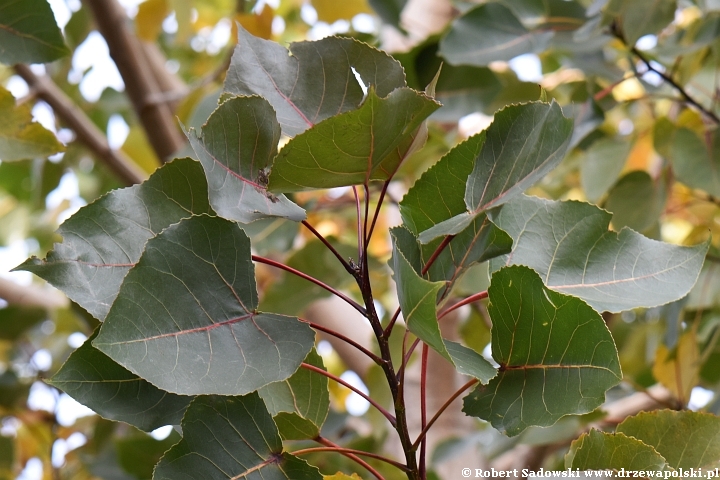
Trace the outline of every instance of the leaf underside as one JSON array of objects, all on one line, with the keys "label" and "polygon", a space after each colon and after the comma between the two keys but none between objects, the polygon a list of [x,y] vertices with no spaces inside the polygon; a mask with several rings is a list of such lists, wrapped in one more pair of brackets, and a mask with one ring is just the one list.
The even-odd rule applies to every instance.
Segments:
[{"label": "leaf underside", "polygon": [[485,133],[485,139],[474,159],[473,169],[467,180],[464,199],[467,211],[439,223],[420,233],[419,238],[423,244],[443,235],[456,234],[463,230],[478,216],[488,210],[504,204],[520,194],[552,170],[563,158],[572,135],[573,121],[564,117],[559,106],[554,101],[549,104],[539,102],[509,106],[496,113],[494,120]]},{"label": "leaf underside", "polygon": [[547,286],[557,291],[577,296],[599,311],[619,312],[639,307],[653,307],[674,301],[686,295],[695,283],[710,243],[689,247],[672,245],[649,239],[629,229],[623,229],[619,233],[608,231],[611,214],[593,205],[575,201],[552,201],[523,195],[490,216],[496,224],[513,238],[513,249],[510,254],[491,260],[491,271],[506,265],[526,265],[538,272]]},{"label": "leaf underside", "polygon": [[257,480],[322,480],[322,476],[317,469],[296,457],[283,452],[282,440],[271,417],[257,393],[239,397],[224,397],[202,396],[192,402],[182,422],[183,439],[166,453],[156,467],[153,476],[153,480],[195,480],[199,479],[216,480],[240,479]]},{"label": "leaf underside", "polygon": [[305,211],[282,195],[275,196],[267,191],[267,170],[276,156],[280,132],[273,108],[264,98],[256,97],[234,97],[226,100],[215,110],[203,127],[200,136],[193,128],[186,134],[204,169],[207,178],[210,202],[214,210],[222,217],[245,223],[268,217],[279,217],[297,221],[305,219]]},{"label": "leaf underside", "polygon": [[194,216],[170,227],[148,242],[141,258],[128,274],[109,313],[93,345],[126,368],[164,390],[185,395],[215,394],[240,395],[248,393],[270,383],[284,380],[295,372],[314,344],[314,332],[305,324],[292,317],[256,312],[257,296],[249,239],[237,224],[217,217]]},{"label": "leaf underside", "polygon": [[60,369],[52,378],[50,383],[63,391],[79,402],[89,407],[105,418],[128,423],[144,431],[150,431],[166,425],[178,425],[192,397],[177,395],[163,391],[119,365],[107,356],[92,346],[91,342],[96,338],[94,333],[84,344],[74,351]]},{"label": "leaf underside", "polygon": [[290,45],[290,51],[275,42],[264,40],[253,36],[240,26],[238,32],[238,41],[225,82],[224,91],[237,95],[260,95],[269,101],[277,113],[277,118],[285,135],[293,137],[326,118],[357,108],[363,99],[364,93],[355,76],[354,70],[366,85],[373,85],[379,97],[385,97],[394,89],[406,86],[404,73],[400,64],[387,54],[356,40],[348,38],[330,37],[314,42],[298,42]]},{"label": "leaf underside", "polygon": [[58,232],[63,238],[63,242],[55,245],[44,261],[33,256],[16,269],[29,271],[44,279],[63,292],[100,321],[105,318],[129,269],[138,261],[145,246],[145,242],[159,233],[168,226],[192,215],[212,212],[208,200],[207,186],[200,163],[186,158],[172,161],[156,171],[150,178],[141,184],[111,192],[81,209],[59,227]]}]

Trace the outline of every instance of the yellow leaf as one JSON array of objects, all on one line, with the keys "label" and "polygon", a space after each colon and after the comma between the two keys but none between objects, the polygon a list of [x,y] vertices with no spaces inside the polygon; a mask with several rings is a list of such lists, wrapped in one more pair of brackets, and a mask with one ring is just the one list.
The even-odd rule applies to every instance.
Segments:
[{"label": "yellow leaf", "polygon": [[11,93],[0,86],[0,161],[10,161],[42,157],[46,157],[65,150],[63,145],[56,139],[55,135],[40,124],[32,121],[31,103],[16,104],[15,99]]},{"label": "yellow leaf", "polygon": [[[258,14],[252,13],[242,13],[235,16],[236,20],[249,32],[253,35],[265,39],[269,39],[272,34],[272,23],[274,16],[274,12],[272,8],[265,4],[262,11]],[[233,22],[233,30],[231,38],[237,38],[237,27]]]},{"label": "yellow leaf", "polygon": [[696,337],[695,328],[681,335],[675,351],[670,351],[665,345],[661,345],[656,352],[652,373],[659,382],[672,392],[674,396],[684,404],[688,401],[692,389],[699,382],[699,354]]},{"label": "yellow leaf", "polygon": [[350,476],[345,474],[341,472],[337,472],[336,474],[332,475],[324,475],[322,480],[362,480],[362,479],[358,474],[354,473]]},{"label": "yellow leaf", "polygon": [[124,144],[123,143],[122,149],[142,170],[148,173],[152,173],[160,166],[160,162],[149,142],[143,130],[136,126],[132,126]]},{"label": "yellow leaf", "polygon": [[371,11],[366,0],[311,0],[311,3],[317,12],[319,21],[330,23],[330,24],[342,19],[349,20],[359,13],[370,13]]},{"label": "yellow leaf", "polygon": [[653,173],[652,164],[652,160],[656,155],[653,146],[651,135],[644,135],[636,140],[629,154],[625,165],[624,172],[639,170],[644,170]]},{"label": "yellow leaf", "polygon": [[135,19],[137,32],[138,36],[145,41],[154,42],[162,31],[162,21],[170,14],[169,7],[167,0],[147,0],[139,5],[137,14]]}]

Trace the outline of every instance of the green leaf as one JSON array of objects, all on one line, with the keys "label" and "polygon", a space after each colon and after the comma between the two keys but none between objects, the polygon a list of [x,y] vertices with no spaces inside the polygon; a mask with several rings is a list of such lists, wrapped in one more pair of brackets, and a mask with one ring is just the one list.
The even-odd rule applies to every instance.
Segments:
[{"label": "green leaf", "polygon": [[[432,281],[444,281],[444,286],[439,296],[445,297],[448,293],[470,268],[477,264],[510,252],[512,247],[512,238],[496,226],[484,214],[474,219],[467,228],[455,236],[436,258],[424,277]],[[420,274],[440,243],[439,241],[426,245],[420,245],[415,236],[403,227],[396,227],[391,230],[403,254],[413,267],[416,273]]]},{"label": "green leaf", "polygon": [[441,105],[424,94],[408,88],[398,88],[383,99],[377,95],[375,87],[371,85],[366,98],[358,109],[340,114],[325,120],[295,137],[283,148],[274,162],[270,177],[269,190],[287,192],[316,188],[328,188],[366,183],[371,180],[386,180],[392,177],[402,161],[410,151],[422,122]]},{"label": "green leaf", "polygon": [[509,60],[519,55],[527,53],[538,53],[545,49],[553,35],[553,31],[531,31],[524,27],[510,9],[498,3],[487,3],[471,9],[455,20],[445,37],[441,40],[439,54],[451,64],[456,65],[465,65],[484,66],[494,61]]},{"label": "green leaf", "polygon": [[[14,98],[10,92],[0,86],[0,160],[7,162],[33,158],[46,157],[65,150],[64,146],[60,143],[52,132],[46,129],[40,124],[32,121],[31,103],[27,103],[17,106]],[[2,11],[10,7],[0,7],[0,60],[2,55],[2,37],[5,32],[2,27]]]},{"label": "green leaf", "polygon": [[461,117],[476,112],[484,112],[490,114],[494,112],[492,108],[493,102],[505,86],[512,90],[511,86],[503,85],[495,72],[486,67],[457,66],[444,63],[438,55],[439,39],[438,35],[433,35],[407,53],[394,53],[393,55],[403,66],[406,72],[408,84],[411,88],[419,89],[428,84],[438,70],[442,68],[433,97],[444,106],[434,113],[431,118],[440,122],[457,122]]},{"label": "green leaf", "polygon": [[[416,235],[467,210],[464,197],[465,186],[468,178],[473,169],[475,159],[479,157],[486,139],[486,133],[484,131],[459,144],[451,150],[421,176],[405,195],[400,203],[400,212],[405,226]],[[430,197],[440,201],[427,201]]]},{"label": "green leaf", "polygon": [[573,121],[564,117],[559,106],[554,101],[550,104],[536,103],[509,106],[496,114],[493,122],[486,132],[486,139],[474,161],[474,168],[468,179],[465,194],[466,212],[444,221],[421,233],[419,239],[424,244],[439,236],[458,233],[468,226],[474,218],[487,210],[505,203],[531,186],[556,166],[563,158],[572,134]]},{"label": "green leaf", "polygon": [[63,391],[80,403],[87,406],[103,417],[112,420],[125,422],[145,431],[151,431],[159,427],[171,424],[178,425],[192,397],[177,395],[163,391],[119,365],[103,353],[93,347],[91,343],[97,335],[97,330],[84,344],[74,351],[60,369],[52,378],[49,383]]},{"label": "green leaf", "polygon": [[[591,133],[604,123],[605,117],[604,111],[600,107],[590,96],[585,102],[572,104],[565,107],[565,113],[574,118],[574,125],[573,134],[569,145],[568,150],[572,150]],[[573,113],[571,116],[569,112]]]},{"label": "green leaf", "polygon": [[[262,308],[278,313],[291,315],[303,311],[312,301],[327,297],[332,293],[317,285],[288,272],[282,272],[279,279],[273,282],[265,291],[262,300]],[[343,288],[351,284],[353,280],[331,251],[321,241],[311,240],[289,257],[285,263],[289,266],[307,274],[337,288]],[[357,255],[357,248],[351,248],[345,245],[335,244],[336,249],[346,258],[352,255]]]},{"label": "green leaf", "polygon": [[491,364],[475,351],[457,343],[444,340],[441,335],[436,314],[436,303],[439,290],[444,287],[444,282],[430,282],[420,277],[405,257],[398,244],[397,229],[391,230],[394,247],[392,261],[394,276],[398,290],[398,297],[405,322],[409,330],[424,342],[453,364],[459,372],[475,377],[483,383],[486,383],[497,374]]},{"label": "green leaf", "polygon": [[667,460],[668,465],[675,469],[705,468],[717,465],[720,461],[720,418],[708,413],[685,411],[660,410],[651,412],[642,412],[626,419],[617,427],[616,431],[635,438],[652,447]]},{"label": "green leaf", "polygon": [[384,97],[397,88],[405,86],[404,73],[399,63],[386,54],[354,39],[331,37],[314,42],[298,42],[290,45],[290,52],[277,43],[254,37],[241,27],[237,29],[239,38],[225,82],[225,91],[239,95],[260,95],[268,100],[275,110],[284,135],[293,136],[329,117],[357,108],[365,96],[353,72],[357,72],[365,85],[374,85],[378,96]]},{"label": "green leaf", "polygon": [[476,388],[464,401],[464,412],[491,422],[494,427],[513,437],[531,426],[550,426],[564,415],[589,413],[605,401],[605,391],[620,382],[622,378],[618,356],[613,339],[601,316],[580,299],[549,290],[535,271],[523,266],[511,266],[494,273],[488,290],[490,302],[488,308],[492,321],[492,355],[500,365],[498,375],[487,385]]},{"label": "green leaf", "polygon": [[[180,435],[173,430],[169,436],[161,440],[157,440],[150,436],[139,432],[133,432],[129,435],[119,439],[115,443],[118,463],[124,471],[129,473],[137,479],[151,479],[154,468],[166,451],[167,451],[181,439]],[[101,478],[112,480],[118,480],[114,478],[102,476]]]},{"label": "green leaf", "polygon": [[255,392],[242,397],[199,397],[191,403],[182,423],[183,439],[166,453],[154,471],[153,480],[189,480],[204,479],[211,480],[246,479],[295,480],[321,480],[322,476],[316,468],[308,465],[305,461],[283,452],[283,445],[276,426],[261,399]]},{"label": "green leaf", "polygon": [[296,221],[305,219],[305,211],[282,195],[276,196],[267,192],[267,169],[276,155],[280,132],[273,107],[262,97],[233,97],[224,102],[212,113],[199,136],[193,128],[187,133],[190,143],[202,164],[207,178],[210,201],[213,208],[220,216],[245,223],[268,217],[281,217]]},{"label": "green leaf", "polygon": [[170,225],[194,214],[211,213],[206,184],[200,163],[190,159],[177,159],[159,169],[147,180],[141,184],[112,192],[84,207],[60,226],[57,233],[63,237],[63,242],[55,245],[54,251],[49,252],[45,260],[32,257],[15,269],[33,272],[61,290],[96,318],[104,320],[119,290],[126,273],[139,259],[146,241]]},{"label": "green leaf", "polygon": [[[467,179],[472,170],[474,158],[478,156],[485,142],[485,132],[472,137],[454,148],[420,177],[400,202],[400,210],[404,225],[413,233],[412,238],[407,240],[407,247],[401,249],[406,257],[415,266],[411,257],[418,257],[416,272],[420,272],[440,244],[440,239],[418,246],[415,237],[422,232],[465,211],[464,190]],[[473,265],[509,251],[513,241],[486,218],[484,214],[474,219],[467,227],[455,236],[437,258],[428,272],[427,278],[433,281],[446,280],[446,291]],[[428,198],[440,199],[429,203]],[[407,236],[398,230],[395,234]],[[422,253],[414,252],[419,248]]]},{"label": "green leaf", "polygon": [[[286,440],[293,440],[312,439],[318,436],[329,411],[329,403],[328,378],[301,367],[296,373],[283,382],[276,382],[261,388],[258,392],[278,427],[281,437]],[[305,360],[305,363],[325,369],[322,359],[313,348]]]},{"label": "green leaf", "polygon": [[646,171],[633,171],[622,177],[610,191],[605,203],[604,208],[613,213],[612,221],[613,229],[618,230],[627,227],[643,233],[656,224],[665,207],[667,196],[667,191],[664,177],[654,181]]},{"label": "green leaf", "polygon": [[294,373],[314,344],[314,332],[295,318],[256,312],[257,296],[249,239],[237,224],[220,218],[204,216],[192,217],[170,227],[148,242],[140,260],[128,273],[115,301],[93,345],[132,372],[166,391],[187,395],[213,394],[242,395],[256,390],[270,383],[287,379]]},{"label": "green leaf", "polygon": [[659,33],[663,29],[673,20],[677,6],[675,0],[635,0],[631,1],[621,0],[612,0],[606,7],[606,14],[619,18],[626,43],[632,46],[642,36]]},{"label": "green leaf", "polygon": [[586,152],[580,167],[581,177],[581,184],[588,200],[596,203],[616,181],[625,164],[632,145],[629,141],[608,138],[594,142]]},{"label": "green leaf", "polygon": [[709,146],[694,132],[686,128],[680,128],[675,133],[671,149],[671,157],[673,168],[678,180],[690,187],[701,189],[714,196],[720,196],[720,134],[717,130],[708,133]]},{"label": "green leaf", "polygon": [[368,0],[368,2],[373,9],[383,21],[397,28],[400,28],[400,15],[408,0]]},{"label": "green leaf", "polygon": [[0,62],[10,65],[18,63],[44,63],[51,62],[68,54],[69,51],[65,45],[60,31],[55,21],[54,15],[50,6],[46,0],[6,0],[0,8]]},{"label": "green leaf", "polygon": [[709,244],[705,243],[691,247],[678,246],[652,240],[626,228],[617,233],[608,230],[611,214],[593,205],[575,201],[552,201],[523,195],[492,215],[491,219],[514,239],[513,251],[509,255],[491,260],[491,271],[512,264],[527,265],[539,273],[546,285],[554,290],[580,297],[598,311],[618,312],[640,307],[653,307],[674,301],[685,296],[696,282]]},{"label": "green leaf", "polygon": [[19,338],[22,334],[48,317],[47,313],[43,308],[24,307],[12,305],[0,309],[0,340],[9,340],[13,341]]},{"label": "green leaf", "polygon": [[[613,469],[617,471],[623,469],[638,472],[658,472],[663,471],[666,467],[665,459],[650,446],[636,439],[620,433],[615,434],[603,432],[593,429],[572,442],[570,449],[565,458],[565,468],[585,470],[598,470]],[[640,473],[640,477],[647,477],[642,473]]]}]

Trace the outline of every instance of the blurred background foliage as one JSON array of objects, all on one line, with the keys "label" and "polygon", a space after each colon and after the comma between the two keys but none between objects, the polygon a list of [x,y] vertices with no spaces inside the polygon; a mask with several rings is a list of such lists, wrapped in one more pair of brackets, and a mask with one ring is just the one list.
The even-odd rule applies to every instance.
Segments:
[{"label": "blurred background foliage", "polygon": [[[595,202],[613,213],[612,228],[629,227],[652,238],[678,244],[696,244],[712,236],[713,244],[697,284],[687,298],[663,307],[605,316],[619,348],[625,382],[608,393],[608,402],[643,397],[643,406],[701,409],[720,414],[720,136],[718,112],[720,93],[720,0],[499,0],[493,1],[423,0],[51,0],[45,22],[56,21],[64,36],[49,55],[24,60],[9,48],[2,52],[0,75],[0,479],[149,479],[156,461],[180,436],[169,426],[148,435],[129,426],[104,420],[44,382],[93,331],[97,321],[27,272],[8,272],[29,255],[43,256],[59,238],[52,232],[76,210],[112,189],[142,180],[170,157],[191,155],[178,124],[199,128],[215,108],[236,36],[236,21],[255,35],[287,43],[336,35],[351,36],[392,53],[404,66],[410,87],[423,90],[441,67],[436,96],[445,106],[433,115],[427,145],[405,163],[388,192],[395,206],[417,177],[456,143],[488,126],[495,111],[511,103],[554,97],[576,121],[572,149],[560,166],[528,193],[544,197]],[[570,442],[590,423],[615,422],[636,411],[607,408],[608,412],[566,418],[546,429],[534,428],[511,440],[480,422],[461,419],[435,442],[430,459],[436,478],[445,478],[442,467],[464,457],[476,465],[508,466],[508,458],[522,458],[525,466],[559,467]],[[258,253],[275,257],[353,295],[355,287],[324,247],[290,222],[265,220],[246,226]],[[382,451],[387,434],[383,420],[357,397],[331,383],[332,412],[323,435],[349,448]],[[351,189],[299,193],[293,198],[309,211],[309,221],[351,257],[356,236],[354,202]],[[257,265],[263,308],[278,312],[317,309],[326,292],[313,285]],[[323,340],[318,347],[328,370],[370,391],[374,397],[387,395],[380,370],[357,363]],[[478,351],[487,349],[490,336],[485,305],[462,309],[453,334]],[[390,239],[375,235],[370,249],[376,267],[375,292],[384,313],[396,308],[392,283],[385,266],[390,253]],[[345,457],[318,454],[309,460],[327,474],[354,470]],[[475,268],[456,286],[456,296],[473,294],[487,284],[487,273]],[[379,222],[383,228],[399,223],[397,208],[389,208]],[[7,24],[8,7],[15,1],[1,0],[0,24]],[[39,13],[47,6],[44,0],[27,0]],[[132,80],[144,72],[152,80],[143,86]],[[398,473],[376,465],[390,480]],[[121,20],[108,28],[108,18]]]}]

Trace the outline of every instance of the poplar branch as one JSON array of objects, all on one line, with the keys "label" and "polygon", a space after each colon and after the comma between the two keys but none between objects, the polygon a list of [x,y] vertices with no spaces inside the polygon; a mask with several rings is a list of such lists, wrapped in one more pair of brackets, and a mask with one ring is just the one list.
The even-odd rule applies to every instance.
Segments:
[{"label": "poplar branch", "polygon": [[154,73],[157,69],[150,65],[151,58],[139,39],[131,31],[126,13],[117,0],[85,0],[85,4],[90,8],[99,31],[106,40],[110,53],[123,79],[128,96],[147,134],[148,139],[159,158],[163,161],[170,159],[172,155],[184,146],[185,140],[178,127],[169,103],[157,101],[164,93]]},{"label": "poplar branch", "polygon": [[75,132],[77,139],[95,154],[96,158],[102,162],[127,186],[143,182],[146,176],[133,161],[120,151],[113,150],[110,146],[105,135],[79,107],[47,76],[38,76],[26,65],[19,64],[14,67],[17,74],[23,78],[36,97],[44,101],[51,106],[55,114],[71,129]]}]

